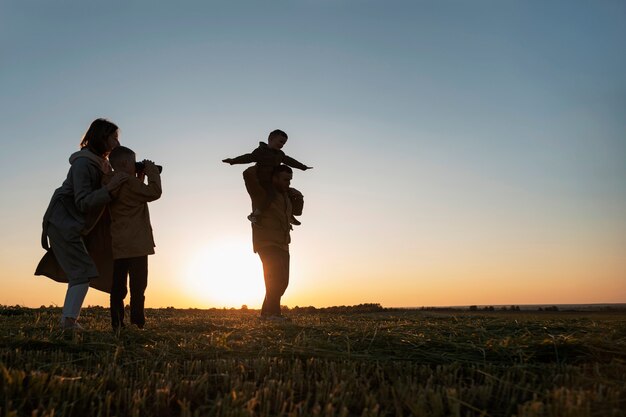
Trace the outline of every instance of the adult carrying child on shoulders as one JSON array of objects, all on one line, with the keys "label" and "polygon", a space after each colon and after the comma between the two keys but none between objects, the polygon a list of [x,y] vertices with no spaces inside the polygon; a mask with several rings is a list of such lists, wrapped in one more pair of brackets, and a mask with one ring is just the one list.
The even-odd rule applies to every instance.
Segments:
[{"label": "adult carrying child on shoulders", "polygon": [[[283,131],[277,129],[269,133],[267,143],[260,142],[258,147],[250,153],[241,155],[234,158],[227,158],[221,161],[230,165],[239,164],[255,163],[255,170],[259,183],[265,191],[264,198],[253,202],[252,213],[247,217],[253,224],[259,222],[264,212],[270,205],[272,201],[276,196],[275,190],[272,184],[272,179],[275,169],[282,164],[305,171],[306,170],[313,169],[285,154],[282,150],[288,139],[287,134]],[[290,219],[290,223],[296,225],[302,224],[293,215]]]}]

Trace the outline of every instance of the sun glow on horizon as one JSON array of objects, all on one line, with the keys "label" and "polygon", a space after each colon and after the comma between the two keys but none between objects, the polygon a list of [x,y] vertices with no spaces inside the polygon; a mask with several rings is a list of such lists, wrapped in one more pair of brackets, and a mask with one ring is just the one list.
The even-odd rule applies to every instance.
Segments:
[{"label": "sun glow on horizon", "polygon": [[244,304],[252,308],[258,308],[261,304],[265,293],[261,260],[251,251],[251,241],[233,240],[214,242],[202,246],[193,253],[191,258],[187,263],[187,269],[184,277],[183,288],[187,296],[196,302],[205,304],[209,307],[240,307]]}]

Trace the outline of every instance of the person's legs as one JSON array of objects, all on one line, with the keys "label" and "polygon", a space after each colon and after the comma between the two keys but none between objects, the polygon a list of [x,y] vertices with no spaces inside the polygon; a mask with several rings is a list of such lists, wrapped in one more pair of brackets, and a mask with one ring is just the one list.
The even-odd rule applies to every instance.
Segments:
[{"label": "person's legs", "polygon": [[127,285],[126,285],[129,268],[129,259],[116,259],[114,263],[112,284],[110,296],[110,310],[112,326],[114,330],[124,326],[124,299],[127,294]]},{"label": "person's legs", "polygon": [[67,290],[63,308],[62,312],[63,318],[68,318],[73,319],[73,321],[77,320],[80,314],[81,308],[89,288],[89,284],[87,283],[73,285],[70,283]]},{"label": "person's legs", "polygon": [[143,328],[145,324],[145,319],[144,308],[145,298],[144,294],[147,286],[148,268],[148,255],[130,259],[129,270],[130,300],[130,315],[131,323],[136,325],[140,328]]},{"label": "person's legs", "polygon": [[259,217],[270,205],[273,200],[276,196],[275,190],[272,184],[272,176],[273,166],[269,166],[257,164],[257,173],[260,185],[265,191],[265,199],[259,203],[259,206],[253,207],[252,213],[247,217],[252,223],[256,223],[259,221]]},{"label": "person's legs", "polygon": [[268,208],[276,196],[276,192],[270,178],[270,181],[265,181],[260,183],[261,185],[264,189],[266,193],[266,197],[265,199],[258,208],[262,212]]},{"label": "person's legs", "polygon": [[50,242],[50,247],[62,269],[66,274],[69,282],[62,312],[62,325],[69,328],[76,327],[75,323],[79,316],[82,305],[89,288],[89,280],[98,276],[98,271],[92,259],[86,249],[80,234],[72,229],[61,229],[50,222],[47,227],[47,231]]},{"label": "person's legs", "polygon": [[280,307],[280,300],[288,285],[289,279],[289,252],[277,247],[271,246],[258,250],[263,266],[266,293],[261,312],[261,316],[280,316],[281,312]]},{"label": "person's legs", "polygon": [[257,175],[259,183],[266,193],[266,197],[265,200],[259,203],[259,207],[254,208],[259,209],[262,211],[268,208],[270,204],[276,195],[272,182],[272,178],[274,169],[275,168],[274,164],[262,163],[256,163],[257,171]]}]

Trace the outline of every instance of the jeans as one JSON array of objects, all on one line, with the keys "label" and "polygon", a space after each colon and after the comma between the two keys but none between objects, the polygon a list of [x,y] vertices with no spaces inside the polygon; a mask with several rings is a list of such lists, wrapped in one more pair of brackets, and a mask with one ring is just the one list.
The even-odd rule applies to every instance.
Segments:
[{"label": "jeans", "polygon": [[266,292],[261,311],[261,316],[277,316],[281,315],[280,302],[282,296],[286,290],[289,282],[289,266],[290,256],[288,251],[274,246],[269,246],[258,249],[258,253],[263,264],[263,268]]},{"label": "jeans", "polygon": [[143,328],[145,323],[144,306],[145,299],[144,294],[147,284],[148,266],[147,255],[138,257],[118,259],[114,261],[113,279],[110,297],[110,308],[112,325],[114,329],[124,326],[124,299],[127,294],[127,276],[129,277],[130,295],[130,323],[136,325],[140,328]]}]

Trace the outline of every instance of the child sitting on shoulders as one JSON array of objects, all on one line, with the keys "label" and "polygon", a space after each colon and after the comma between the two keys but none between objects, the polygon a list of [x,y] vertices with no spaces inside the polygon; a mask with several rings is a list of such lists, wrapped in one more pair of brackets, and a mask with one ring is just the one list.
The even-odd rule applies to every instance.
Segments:
[{"label": "child sitting on shoulders", "polygon": [[[256,207],[253,207],[253,212],[247,217],[252,223],[256,223],[260,218],[264,210],[268,208],[275,195],[274,189],[272,186],[272,175],[275,168],[280,165],[284,164],[304,171],[311,168],[288,156],[281,150],[288,140],[287,134],[281,130],[274,130],[269,134],[267,144],[261,141],[258,147],[251,153],[238,156],[234,158],[228,158],[221,161],[225,163],[234,164],[243,164],[255,162],[257,167],[257,173],[260,185],[265,189],[267,198]],[[292,216],[291,223],[295,225],[300,225],[300,222]]]}]

